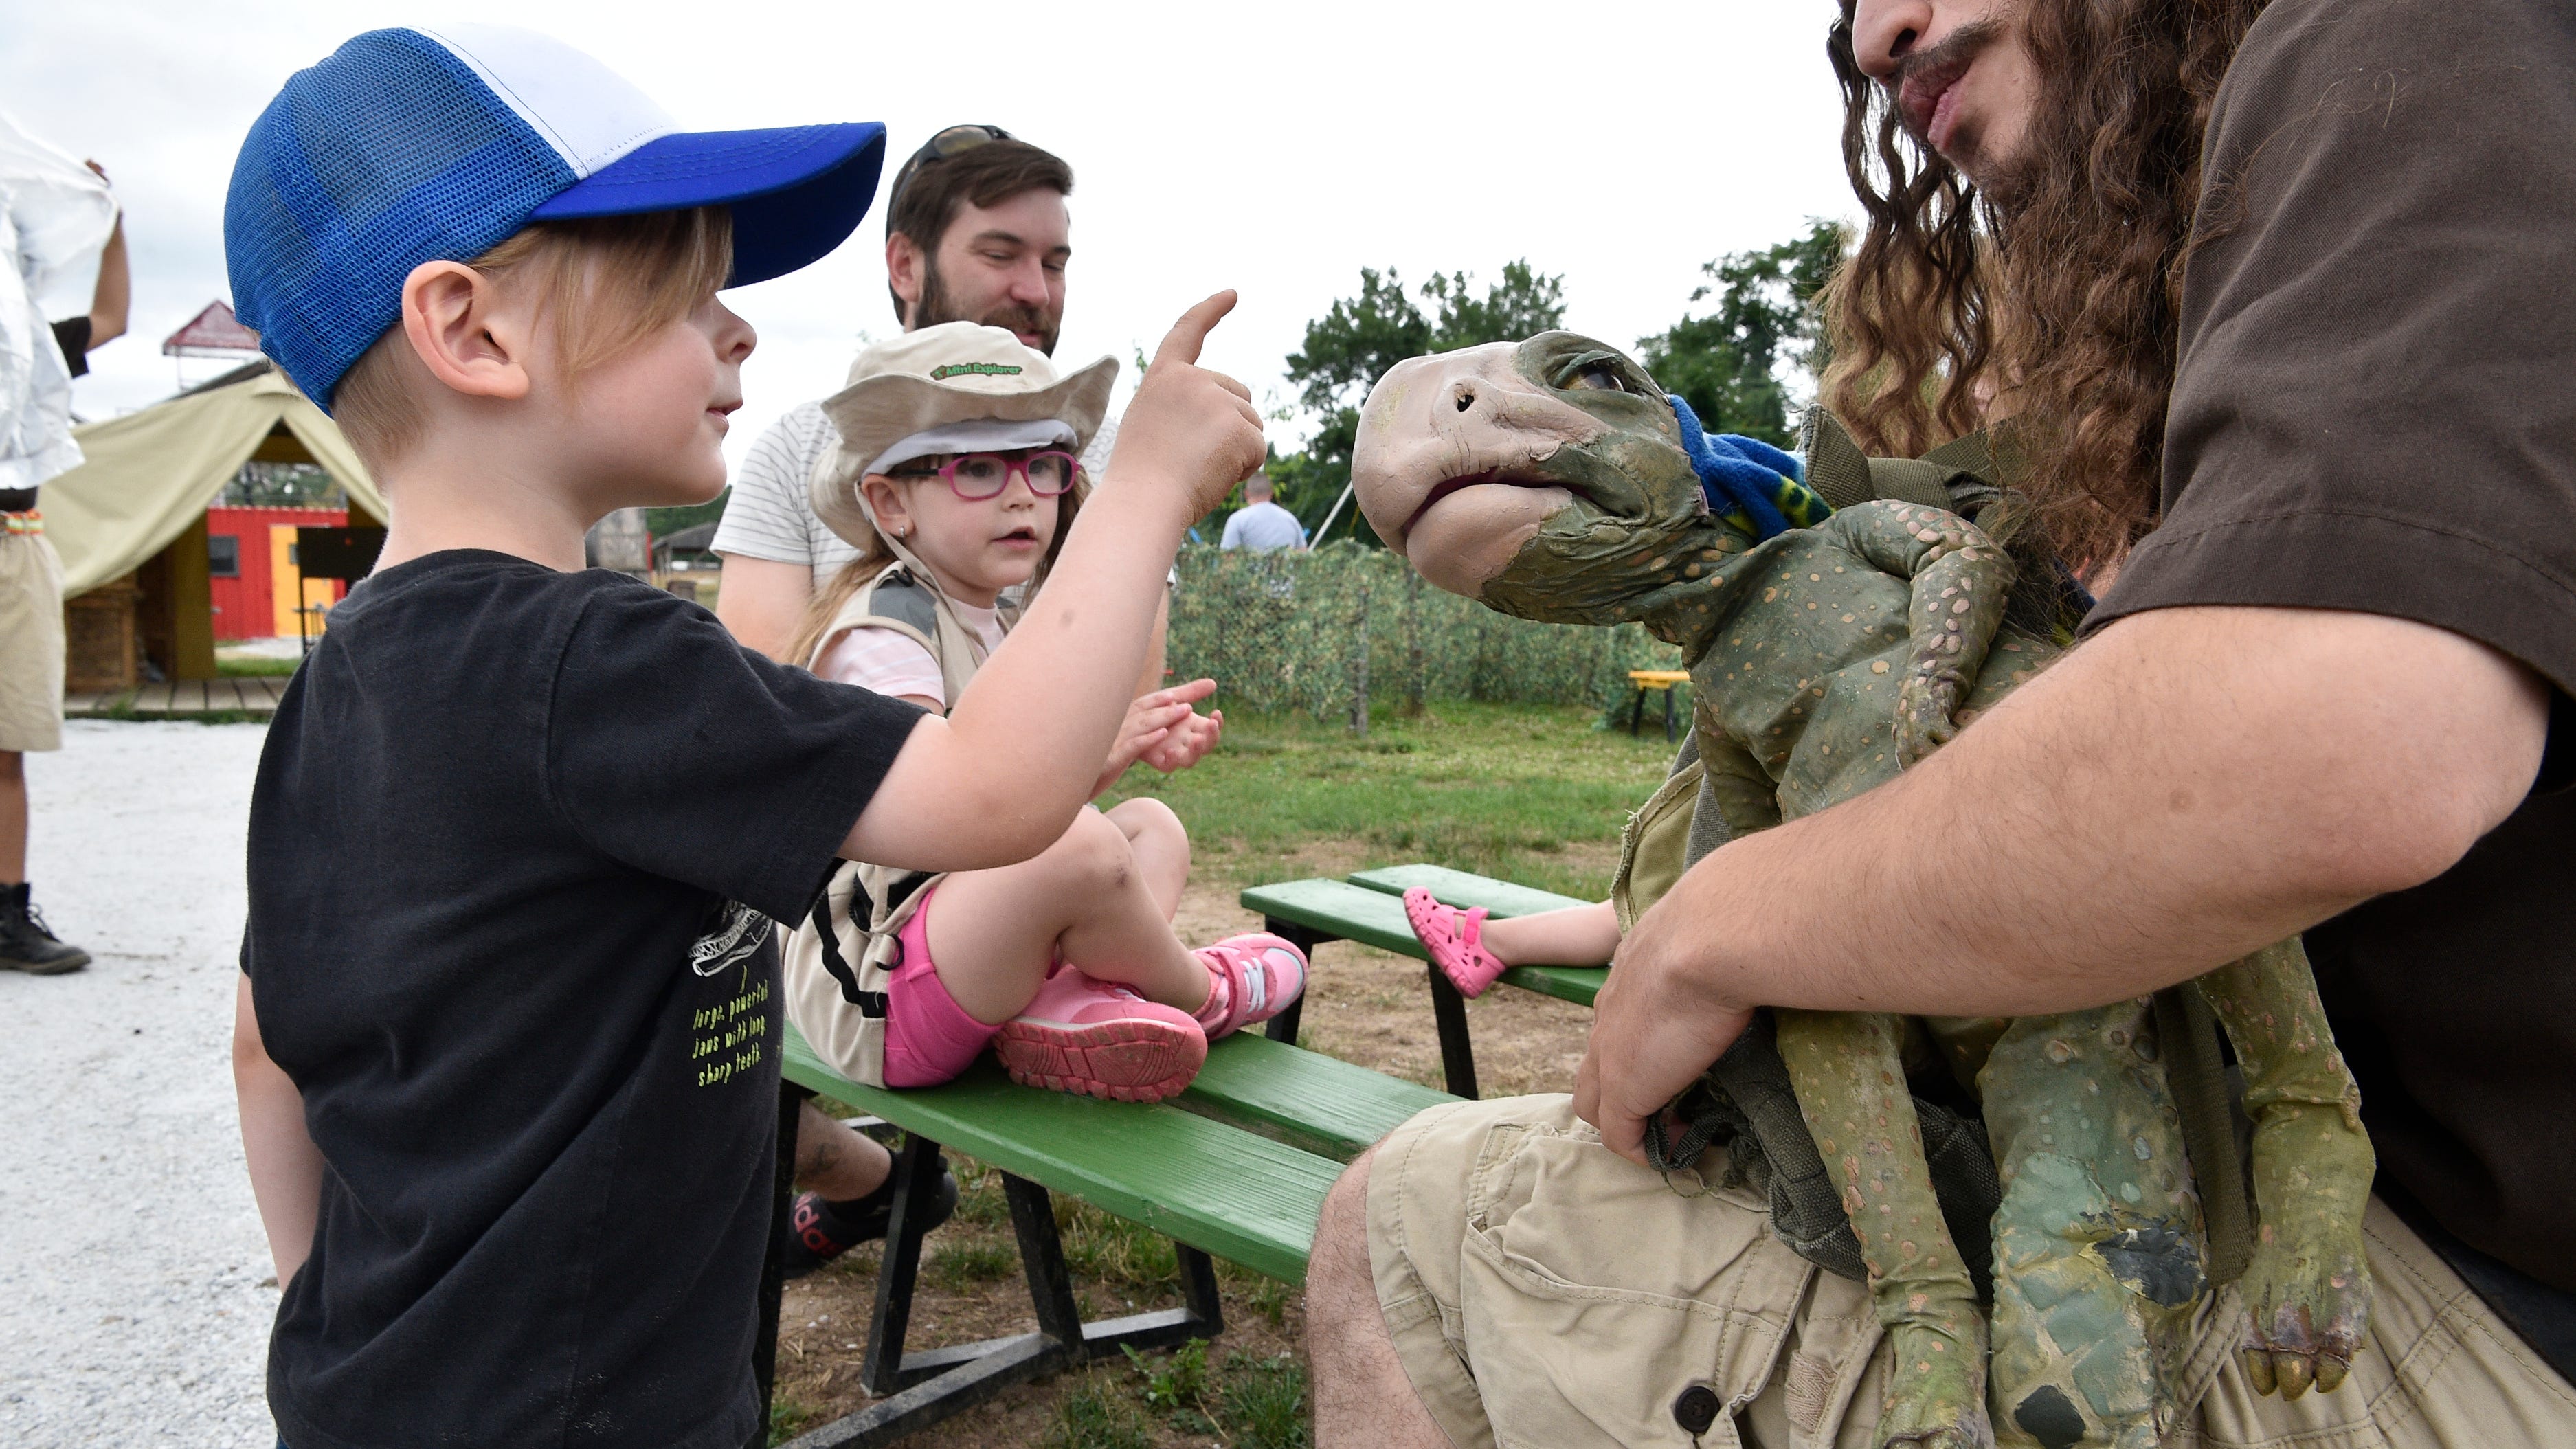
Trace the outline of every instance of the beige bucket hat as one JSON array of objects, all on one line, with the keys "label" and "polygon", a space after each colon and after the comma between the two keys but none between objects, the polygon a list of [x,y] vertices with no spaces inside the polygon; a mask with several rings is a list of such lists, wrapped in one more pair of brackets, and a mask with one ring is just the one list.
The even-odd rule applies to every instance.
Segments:
[{"label": "beige bucket hat", "polygon": [[869,464],[909,437],[972,422],[1061,422],[1072,430],[1076,455],[1088,445],[1104,419],[1120,365],[1108,356],[1069,374],[1059,375],[1051,358],[1023,344],[1008,329],[952,321],[864,348],[852,365],[845,388],[820,404],[838,434],[837,445],[826,449],[809,481],[809,495],[818,517],[839,536],[865,550],[877,541],[875,526],[857,487]]}]

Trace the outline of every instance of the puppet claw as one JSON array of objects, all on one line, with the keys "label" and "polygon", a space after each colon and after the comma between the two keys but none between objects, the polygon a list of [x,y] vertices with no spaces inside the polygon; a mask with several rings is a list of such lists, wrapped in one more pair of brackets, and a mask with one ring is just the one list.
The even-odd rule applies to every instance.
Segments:
[{"label": "puppet claw", "polygon": [[[2241,1285],[2253,1314],[2247,1361],[2249,1377],[2259,1393],[2278,1393],[2284,1400],[2299,1398],[2312,1386],[2328,1393],[2345,1379],[2351,1357],[2361,1349],[2368,1319],[2369,1281],[2356,1253],[2340,1258],[2288,1249],[2285,1245],[2259,1247]],[[2257,1372],[2253,1360],[2266,1357],[2268,1372]],[[2336,1266],[2318,1268],[2320,1258]]]},{"label": "puppet claw", "polygon": [[2271,1354],[2265,1349],[2250,1346],[2240,1350],[2241,1363],[2249,1382],[2259,1395],[2272,1395],[2277,1387]]}]

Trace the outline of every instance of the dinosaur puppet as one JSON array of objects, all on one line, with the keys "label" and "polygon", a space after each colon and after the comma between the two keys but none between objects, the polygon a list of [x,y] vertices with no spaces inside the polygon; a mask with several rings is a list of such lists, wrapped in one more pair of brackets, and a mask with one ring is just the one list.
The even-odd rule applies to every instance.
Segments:
[{"label": "dinosaur puppet", "polygon": [[[1524,619],[1604,625],[1633,619],[1680,648],[1692,674],[1698,752],[1730,831],[1754,831],[1820,810],[1894,776],[2050,661],[2059,645],[2006,619],[2015,559],[1969,520],[1942,508],[1878,500],[1834,510],[1799,483],[1788,456],[1716,443],[1623,352],[1568,332],[1400,363],[1379,382],[1362,413],[1353,463],[1357,498],[1376,532],[1436,585]],[[2192,1314],[2206,1291],[2201,1216],[2147,1000],[2008,1022],[1924,1021],[1981,1105],[2004,1194],[1993,1219],[1993,1347],[1972,1279],[1936,1201],[1899,1050],[1907,1024],[1890,1016],[1777,1010],[1773,1026],[1800,1110],[1843,1198],[1894,1357],[1879,1442],[1956,1449],[1987,1442],[2153,1446],[2172,1421]],[[2242,1351],[2254,1385],[2289,1396],[2339,1385],[2361,1340],[2369,1302],[2359,1226],[2374,1167],[2353,1083],[2333,1045],[2304,955],[2295,939],[2217,970],[2197,983],[2243,1066],[2260,1231],[2238,1285],[2253,1321]],[[1716,490],[1711,454],[1772,460],[1770,496]]]}]

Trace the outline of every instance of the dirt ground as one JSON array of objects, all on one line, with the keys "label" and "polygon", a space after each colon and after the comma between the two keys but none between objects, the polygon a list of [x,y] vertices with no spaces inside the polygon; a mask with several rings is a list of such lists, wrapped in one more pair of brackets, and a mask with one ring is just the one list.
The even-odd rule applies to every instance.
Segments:
[{"label": "dirt ground", "polygon": [[[1318,950],[1301,1027],[1301,1046],[1435,1087],[1441,1082],[1439,1053],[1422,964],[1346,941]],[[997,1187],[970,1182],[959,1216],[927,1239],[908,1348],[921,1349],[1030,1331],[1036,1328]],[[872,1245],[787,1288],[779,1340],[778,1397],[807,1428],[857,1410],[870,1401],[856,1381],[875,1290],[877,1251]],[[1569,1090],[1591,1014],[1582,1008],[1522,991],[1499,990],[1469,1004],[1481,1088],[1487,1096]],[[1087,1318],[1178,1305],[1177,1292],[1121,1259],[1137,1259],[1132,1234],[1058,1201]],[[1226,1328],[1209,1352],[1212,1368],[1233,1354],[1302,1356],[1303,1315],[1299,1291],[1220,1264]],[[1054,1427],[1060,1402],[1086,1384],[1086,1375],[1070,1374],[1019,1388],[906,1441],[923,1449],[1039,1444]],[[1259,926],[1258,918],[1236,904],[1237,884],[1202,873],[1185,894],[1176,922],[1183,940],[1203,941]],[[1360,859],[1356,851],[1320,846],[1271,863],[1261,880],[1340,874],[1383,862]],[[1180,1432],[1159,1419],[1150,1426],[1158,1446],[1219,1445],[1218,1436]],[[1606,870],[1615,860],[1615,846],[1569,848],[1569,861]]]}]

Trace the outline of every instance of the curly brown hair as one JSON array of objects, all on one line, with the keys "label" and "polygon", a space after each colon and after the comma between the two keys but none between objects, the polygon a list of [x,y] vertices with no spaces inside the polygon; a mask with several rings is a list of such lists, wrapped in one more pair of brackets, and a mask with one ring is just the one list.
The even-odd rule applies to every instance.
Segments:
[{"label": "curly brown hair", "polygon": [[1890,93],[1862,72],[1853,51],[1854,0],[1843,0],[1827,49],[1846,98],[1843,155],[1868,221],[1860,245],[1822,300],[1833,352],[1823,394],[1866,448],[1910,456],[1981,426],[1988,410],[2013,418],[2020,490],[2051,543],[2079,569],[2113,560],[2156,523],[2165,412],[2176,363],[2179,288],[2202,184],[2200,150],[2216,88],[2265,0],[2023,0],[2024,37],[2042,86],[2020,155],[1984,193],[1906,130]]}]

